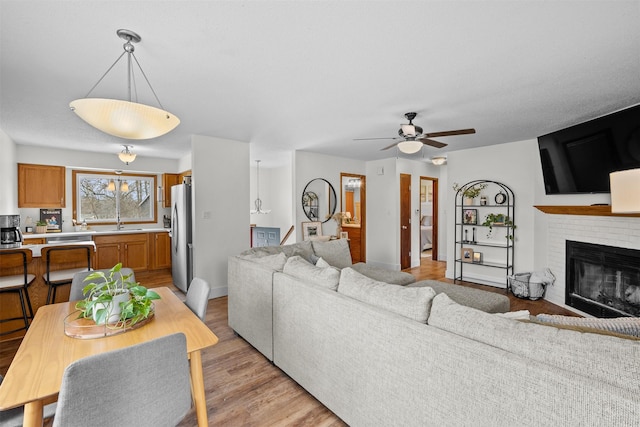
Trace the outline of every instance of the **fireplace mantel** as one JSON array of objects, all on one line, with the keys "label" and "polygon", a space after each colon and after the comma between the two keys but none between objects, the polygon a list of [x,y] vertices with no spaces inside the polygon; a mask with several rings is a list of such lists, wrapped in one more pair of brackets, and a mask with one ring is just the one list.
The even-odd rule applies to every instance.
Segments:
[{"label": "fireplace mantel", "polygon": [[574,205],[535,205],[534,207],[547,214],[574,215],[603,216],[634,217],[640,217],[640,214],[633,213],[629,214],[620,214],[611,212],[611,206],[607,205],[578,206]]}]

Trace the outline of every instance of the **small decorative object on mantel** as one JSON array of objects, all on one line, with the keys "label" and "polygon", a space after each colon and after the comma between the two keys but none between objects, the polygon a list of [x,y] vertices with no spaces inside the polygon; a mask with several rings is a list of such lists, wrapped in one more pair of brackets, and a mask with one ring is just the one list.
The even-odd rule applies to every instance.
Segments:
[{"label": "small decorative object on mantel", "polygon": [[121,272],[122,264],[118,263],[107,272],[97,271],[90,274],[85,278],[85,282],[90,282],[82,289],[86,298],[77,302],[75,306],[79,311],[70,314],[65,320],[65,334],[72,337],[84,339],[102,337],[112,335],[136,328],[148,322],[154,316],[154,306],[152,301],[160,298],[159,294],[142,286],[138,283],[129,280],[130,275],[125,275]]}]

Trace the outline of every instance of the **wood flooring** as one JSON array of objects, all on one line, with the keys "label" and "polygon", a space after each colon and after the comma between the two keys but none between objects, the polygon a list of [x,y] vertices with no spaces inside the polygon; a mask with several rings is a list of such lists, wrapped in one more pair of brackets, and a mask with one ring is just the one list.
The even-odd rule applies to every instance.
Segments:
[{"label": "wood flooring", "polygon": [[[227,297],[209,300],[206,323],[219,339],[219,344],[202,351],[205,390],[210,425],[225,426],[343,426],[347,425],[230,329],[227,323]],[[512,310],[528,309],[531,313],[574,314],[546,301],[531,301],[518,299],[510,295]],[[446,263],[423,259],[422,266],[406,270],[416,276],[418,280],[431,279],[452,282],[444,277]],[[169,286],[184,300],[184,295],[172,285],[170,271],[136,274],[137,280],[147,287]],[[0,374],[5,374],[21,340],[17,339],[0,343]],[[193,409],[179,426],[195,426],[197,420]],[[460,285],[506,294],[505,290],[485,286],[464,283]],[[53,424],[48,420],[45,426]]]}]

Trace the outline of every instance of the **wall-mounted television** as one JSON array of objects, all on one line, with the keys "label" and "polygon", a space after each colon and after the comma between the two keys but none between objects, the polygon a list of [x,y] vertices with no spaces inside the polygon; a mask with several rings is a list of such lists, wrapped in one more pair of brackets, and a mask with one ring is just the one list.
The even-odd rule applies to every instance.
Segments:
[{"label": "wall-mounted television", "polygon": [[609,174],[614,171],[640,168],[640,104],[627,109],[574,126],[538,137],[539,148],[546,194],[610,193]]}]

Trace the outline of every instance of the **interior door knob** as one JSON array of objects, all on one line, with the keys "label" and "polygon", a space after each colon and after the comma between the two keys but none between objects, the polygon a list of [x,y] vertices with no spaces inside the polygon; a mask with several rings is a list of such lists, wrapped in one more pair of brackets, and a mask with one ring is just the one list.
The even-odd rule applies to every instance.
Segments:
[{"label": "interior door knob", "polygon": [[408,226],[404,225],[403,224],[402,229],[407,229],[407,227]]}]

